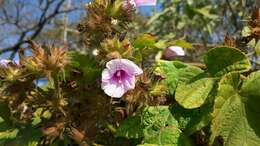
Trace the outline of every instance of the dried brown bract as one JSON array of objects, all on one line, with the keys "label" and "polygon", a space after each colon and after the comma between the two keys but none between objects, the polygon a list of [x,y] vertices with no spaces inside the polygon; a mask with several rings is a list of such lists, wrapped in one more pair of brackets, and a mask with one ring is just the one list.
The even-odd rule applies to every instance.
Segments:
[{"label": "dried brown bract", "polygon": [[25,59],[27,64],[27,66],[33,70],[35,70],[42,73],[46,73],[48,74],[51,72],[55,72],[64,71],[65,66],[68,65],[69,61],[69,57],[66,52],[66,49],[64,48],[52,46],[47,46],[45,50],[41,45],[40,45],[32,41],[28,41],[31,45],[32,52],[32,56],[28,57]]},{"label": "dried brown bract", "polygon": [[98,47],[102,41],[106,38],[112,38],[115,36],[120,36],[125,33],[125,31],[128,27],[128,22],[129,24],[132,20],[134,12],[132,8],[128,6],[123,8],[123,4],[121,0],[94,0],[94,1],[86,5],[86,9],[88,14],[84,21],[80,24],[78,25],[78,29],[81,34],[86,45],[92,47]]}]

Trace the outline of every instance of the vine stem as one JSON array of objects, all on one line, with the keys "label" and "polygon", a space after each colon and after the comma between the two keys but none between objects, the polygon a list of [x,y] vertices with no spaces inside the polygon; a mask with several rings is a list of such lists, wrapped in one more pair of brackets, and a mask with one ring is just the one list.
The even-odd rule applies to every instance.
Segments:
[{"label": "vine stem", "polygon": [[202,63],[187,63],[190,65],[198,67],[202,69],[206,69],[206,65]]}]

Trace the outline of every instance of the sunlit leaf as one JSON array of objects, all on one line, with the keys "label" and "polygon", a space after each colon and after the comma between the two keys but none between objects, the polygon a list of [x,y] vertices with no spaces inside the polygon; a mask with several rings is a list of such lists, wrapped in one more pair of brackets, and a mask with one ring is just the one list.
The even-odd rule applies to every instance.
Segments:
[{"label": "sunlit leaf", "polygon": [[249,60],[245,54],[241,51],[235,48],[227,47],[223,47],[217,47],[208,51],[204,57],[204,61],[207,67],[209,73],[214,76],[221,76],[227,73],[232,72],[236,72],[240,73],[248,71],[251,67],[250,61]]},{"label": "sunlit leaf", "polygon": [[259,90],[260,84],[260,72],[256,72],[251,74],[244,82],[240,90],[240,80],[238,74],[228,74],[223,78],[219,84],[219,89],[218,95],[215,100],[212,125],[211,128],[212,133],[210,139],[211,143],[217,142],[217,137],[221,136],[224,141],[224,145],[229,146],[241,145],[252,146],[260,145],[260,129],[258,125],[260,117],[259,113],[260,109],[258,104],[260,101],[260,94]]},{"label": "sunlit leaf", "polygon": [[206,100],[209,96],[214,86],[215,82],[216,81],[212,78],[202,78],[197,80],[196,80],[189,83],[179,84],[178,83],[178,87],[176,90],[175,98],[178,103],[185,108],[190,109],[197,108],[204,104]]}]

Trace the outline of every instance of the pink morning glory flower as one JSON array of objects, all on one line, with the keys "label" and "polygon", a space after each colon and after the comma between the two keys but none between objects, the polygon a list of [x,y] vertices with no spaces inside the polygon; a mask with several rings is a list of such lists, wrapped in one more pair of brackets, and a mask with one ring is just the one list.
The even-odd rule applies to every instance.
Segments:
[{"label": "pink morning glory flower", "polygon": [[125,0],[125,4],[128,5],[130,4],[131,5],[134,7],[136,7],[136,5],[135,0]]},{"label": "pink morning glory flower", "polygon": [[105,93],[110,96],[112,97],[119,98],[123,96],[127,91],[135,88],[135,76],[139,75],[143,73],[142,69],[136,65],[136,64],[129,60],[125,59],[114,59],[108,62],[107,61],[106,68],[103,70],[102,75],[102,82],[101,86]]},{"label": "pink morning glory flower", "polygon": [[134,0],[137,6],[155,6],[157,1],[158,0]]},{"label": "pink morning glory flower", "polygon": [[131,5],[134,7],[138,6],[136,7],[145,6],[155,6],[157,2],[157,0],[124,0],[124,4],[123,2],[124,6],[125,6],[130,4]]}]

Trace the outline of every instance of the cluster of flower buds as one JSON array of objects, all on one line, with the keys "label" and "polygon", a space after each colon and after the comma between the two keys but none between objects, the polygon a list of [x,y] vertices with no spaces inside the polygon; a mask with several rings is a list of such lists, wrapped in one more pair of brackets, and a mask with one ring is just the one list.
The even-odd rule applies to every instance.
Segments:
[{"label": "cluster of flower buds", "polygon": [[53,46],[47,46],[45,50],[43,47],[36,43],[32,41],[28,41],[31,45],[32,52],[32,56],[24,58],[23,59],[26,63],[26,65],[27,67],[37,71],[41,73],[60,71],[63,71],[65,67],[69,62],[69,58],[66,52],[66,50],[67,49]]},{"label": "cluster of flower buds", "polygon": [[0,76],[5,79],[9,81],[15,80],[15,78],[21,74],[21,72],[20,67],[21,67],[17,61],[14,61],[6,59],[2,59],[1,61],[0,59]]}]

